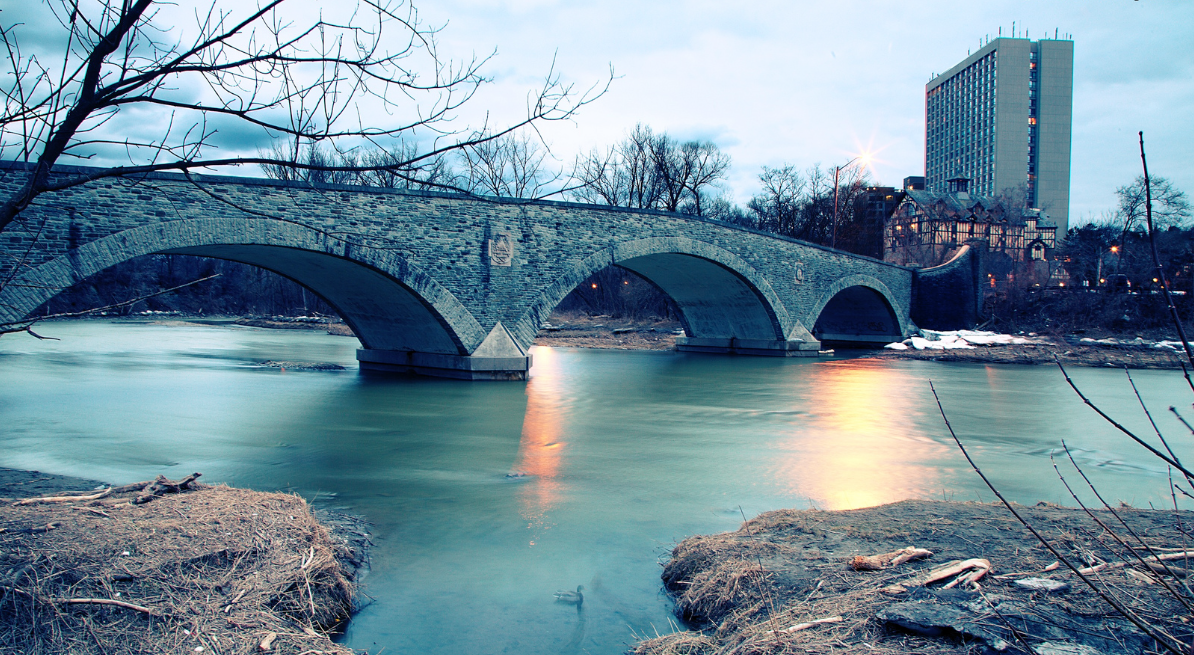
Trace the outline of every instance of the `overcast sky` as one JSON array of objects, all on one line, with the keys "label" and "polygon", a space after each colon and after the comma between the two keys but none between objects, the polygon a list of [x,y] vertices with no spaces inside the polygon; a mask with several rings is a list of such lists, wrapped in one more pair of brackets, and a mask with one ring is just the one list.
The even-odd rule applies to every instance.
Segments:
[{"label": "overcast sky", "polygon": [[420,7],[423,19],[448,23],[440,41],[452,52],[499,50],[491,68],[497,83],[485,97],[504,96],[517,102],[558,51],[558,68],[577,81],[596,80],[611,63],[619,77],[606,97],[584,111],[573,125],[554,127],[547,133],[560,157],[616,141],[638,121],[683,138],[709,138],[734,158],[731,186],[740,202],[757,190],[756,176],[763,165],[842,163],[866,148],[877,152],[876,180],[897,186],[905,175],[923,175],[924,86],[932,74],[943,72],[977,49],[983,36],[1009,35],[1012,24],[1033,39],[1069,32],[1075,40],[1071,223],[1114,207],[1113,190],[1140,173],[1136,132],[1144,130],[1153,174],[1170,177],[1189,193],[1194,192],[1194,175],[1188,158],[1194,146],[1194,2],[1106,0],[1014,2],[704,2],[440,0]]},{"label": "overcast sky", "polygon": [[[527,92],[538,85],[553,61],[566,79],[583,86],[605,79],[612,64],[617,76],[607,94],[568,123],[548,126],[544,133],[562,164],[569,165],[577,153],[615,143],[639,122],[682,139],[710,139],[734,159],[728,187],[742,204],[757,190],[761,166],[838,164],[866,150],[876,153],[873,178],[897,186],[906,175],[923,175],[924,84],[963,59],[987,36],[1009,35],[1012,25],[1032,39],[1070,32],[1075,42],[1071,225],[1114,208],[1114,189],[1140,174],[1136,131],[1145,130],[1152,173],[1170,178],[1188,193],[1194,192],[1194,174],[1186,158],[1194,149],[1194,3],[1187,0],[1095,0],[1016,2],[855,1],[750,3],[604,0],[597,2],[550,0],[438,0],[417,5],[423,22],[445,25],[439,37],[441,55],[459,60],[498,51],[485,70],[495,81],[477,96],[461,119],[477,121],[483,108],[498,125],[524,114]],[[0,0],[0,20],[28,22],[27,36],[51,45],[60,31],[32,0]],[[164,124],[168,116],[133,112],[107,126],[119,134]],[[222,129],[223,155],[239,146],[251,154],[264,136],[224,125]],[[297,0],[285,10],[296,21],[332,6],[315,0]],[[182,0],[173,11],[189,13],[207,3]],[[253,3],[229,2],[243,9]]]}]

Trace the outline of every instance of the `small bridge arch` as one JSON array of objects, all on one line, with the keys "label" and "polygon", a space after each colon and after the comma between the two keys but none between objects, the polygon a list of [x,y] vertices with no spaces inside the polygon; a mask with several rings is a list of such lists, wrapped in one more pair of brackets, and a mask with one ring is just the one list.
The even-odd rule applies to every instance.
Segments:
[{"label": "small bridge arch", "polygon": [[829,285],[809,314],[814,336],[821,341],[853,343],[885,343],[902,340],[909,329],[908,323],[896,309],[898,305],[892,293],[882,281],[874,277],[856,274],[844,277]]}]

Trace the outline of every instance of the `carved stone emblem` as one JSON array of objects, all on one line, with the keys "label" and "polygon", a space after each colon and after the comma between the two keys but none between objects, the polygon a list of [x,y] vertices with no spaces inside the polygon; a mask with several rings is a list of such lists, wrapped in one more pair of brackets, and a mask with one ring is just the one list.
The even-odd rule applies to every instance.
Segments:
[{"label": "carved stone emblem", "polygon": [[805,282],[804,266],[804,262],[798,262],[800,261],[794,263],[794,279],[793,277],[794,284],[801,285]]},{"label": "carved stone emblem", "polygon": [[497,233],[494,238],[489,240],[489,245],[490,265],[495,266],[507,267],[511,266],[513,257],[513,242],[508,234],[502,233]]}]

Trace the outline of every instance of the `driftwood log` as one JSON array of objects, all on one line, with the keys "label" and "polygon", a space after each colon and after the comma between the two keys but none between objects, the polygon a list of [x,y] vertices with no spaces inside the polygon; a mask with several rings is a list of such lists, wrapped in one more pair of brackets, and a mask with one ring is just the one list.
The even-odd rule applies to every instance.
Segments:
[{"label": "driftwood log", "polygon": [[188,489],[193,482],[203,474],[197,472],[191,474],[180,480],[175,482],[168,479],[163,475],[159,475],[152,483],[147,483],[147,487],[143,487],[147,493],[137,497],[132,500],[132,504],[137,505],[148,503],[157,497],[163,495],[170,493],[179,493]]},{"label": "driftwood log", "polygon": [[851,559],[849,563],[850,568],[857,571],[873,571],[880,570],[901,564],[905,562],[930,557],[934,554],[930,551],[922,548],[908,547],[903,549],[882,554],[869,556],[857,556]]},{"label": "driftwood log", "polygon": [[[177,482],[173,482],[160,475],[155,480],[138,482],[104,489],[97,492],[92,491],[66,492],[62,495],[31,498],[16,501],[13,506],[20,506],[44,503],[54,503],[87,502],[101,499],[109,496],[143,490],[147,487],[158,486],[165,490],[160,493],[175,493],[184,489],[202,474],[195,473]],[[159,492],[153,495],[161,495]]]},{"label": "driftwood log", "polygon": [[927,576],[922,579],[919,584],[926,586],[932,583],[946,579],[952,576],[958,576],[942,588],[948,589],[960,584],[970,585],[974,584],[981,578],[990,571],[991,567],[989,560],[982,558],[972,558],[965,560],[958,560],[947,563],[929,572]]}]

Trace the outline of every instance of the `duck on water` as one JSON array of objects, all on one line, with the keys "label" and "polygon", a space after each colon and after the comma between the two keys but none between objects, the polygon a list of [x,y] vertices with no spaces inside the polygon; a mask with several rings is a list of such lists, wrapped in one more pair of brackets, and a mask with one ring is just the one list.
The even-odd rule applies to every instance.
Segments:
[{"label": "duck on water", "polygon": [[554,596],[557,602],[567,603],[580,605],[584,601],[583,593],[584,585],[578,585],[575,591],[560,590],[555,592]]}]

